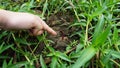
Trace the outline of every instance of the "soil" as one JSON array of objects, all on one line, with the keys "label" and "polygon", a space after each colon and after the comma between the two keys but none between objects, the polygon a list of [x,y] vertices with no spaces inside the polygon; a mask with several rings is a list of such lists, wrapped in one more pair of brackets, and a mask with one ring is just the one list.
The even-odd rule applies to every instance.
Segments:
[{"label": "soil", "polygon": [[70,42],[72,39],[68,36],[70,36],[71,30],[68,28],[73,21],[74,20],[74,16],[73,16],[69,13],[63,14],[65,13],[56,13],[58,14],[54,14],[47,18],[47,21],[46,21],[48,25],[52,28],[57,32],[57,36],[48,35],[48,39],[49,39],[55,42],[53,45],[54,48],[60,51],[64,51],[66,47]]},{"label": "soil", "polygon": [[[71,25],[74,20],[74,16],[73,16],[69,13],[63,14],[65,13],[56,13],[58,14],[53,14],[46,19],[46,23],[57,32],[57,36],[55,36],[48,34],[47,39],[49,39],[53,41],[54,43],[50,45],[54,48],[54,49],[62,52],[65,52],[66,48],[70,43],[73,39],[69,37],[71,34],[72,31],[73,33],[74,29],[70,29],[68,28],[70,25],[70,23]],[[46,58],[44,59],[46,64],[49,64],[51,62],[51,58]],[[44,43],[42,43],[39,45],[42,46],[42,48],[42,49],[41,48],[41,47],[39,48],[36,48],[42,50],[44,49],[44,45],[45,47]],[[68,54],[72,51],[76,49],[76,47],[73,47],[72,49],[65,53]],[[35,67],[39,67],[42,65],[39,64]]]},{"label": "soil", "polygon": [[[46,17],[46,23],[57,32],[57,36],[48,35],[47,38],[48,39],[52,40],[54,42],[51,46],[55,48],[57,50],[61,51],[65,51],[66,47],[70,42],[72,39],[68,36],[71,36],[69,35],[73,33],[70,33],[74,31],[74,29],[70,29],[68,28],[70,25],[74,20],[74,15],[73,17],[72,13],[68,12],[58,12],[60,13],[52,14],[51,14],[48,18],[46,14],[47,19]],[[36,12],[36,14],[41,14],[41,11],[37,10],[35,10]],[[44,46],[42,45],[41,45],[39,46]]]}]

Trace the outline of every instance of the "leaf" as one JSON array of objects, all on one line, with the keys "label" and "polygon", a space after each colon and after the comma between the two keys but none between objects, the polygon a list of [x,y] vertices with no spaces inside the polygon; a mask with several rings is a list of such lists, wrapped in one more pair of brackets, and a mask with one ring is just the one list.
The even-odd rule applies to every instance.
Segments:
[{"label": "leaf", "polygon": [[55,52],[54,48],[50,46],[46,46],[53,54]]},{"label": "leaf", "polygon": [[46,11],[48,6],[48,0],[45,0],[44,6],[43,9],[42,17],[44,17]]},{"label": "leaf", "polygon": [[84,44],[79,43],[76,48],[76,52],[79,52],[84,46]]},{"label": "leaf", "polygon": [[55,52],[55,56],[56,56],[64,60],[71,62],[71,61],[67,55],[58,51]]},{"label": "leaf", "polygon": [[57,62],[57,57],[52,57],[52,61],[50,67],[51,68],[56,68]]},{"label": "leaf", "polygon": [[71,56],[69,57],[74,58],[79,58],[81,55],[83,51],[81,51],[71,54]]},{"label": "leaf", "polygon": [[118,39],[118,31],[116,27],[114,27],[113,38],[114,45],[117,41]]},{"label": "leaf", "polygon": [[20,68],[30,63],[26,61],[21,61],[23,62],[18,62],[14,64],[10,65],[7,66],[10,68]]},{"label": "leaf", "polygon": [[95,12],[93,12],[92,17],[92,18],[99,15],[103,13],[107,8],[104,4],[103,6],[99,6]]},{"label": "leaf", "polygon": [[1,35],[0,33],[0,39],[3,37],[7,35],[7,31],[4,31],[4,33],[3,31]]},{"label": "leaf", "polygon": [[115,51],[111,50],[111,54],[112,56],[120,59],[120,52]]},{"label": "leaf", "polygon": [[120,9],[116,9],[112,11],[115,13],[120,13]]},{"label": "leaf", "polygon": [[79,43],[76,48],[76,52],[71,54],[70,57],[73,58],[79,58],[82,52],[83,52],[82,47],[83,49],[84,45]]},{"label": "leaf", "polygon": [[93,35],[92,42],[94,44],[96,39],[101,33],[103,28],[104,22],[104,16],[102,14],[99,18],[99,20],[96,27]]},{"label": "leaf", "polygon": [[105,56],[101,56],[101,60],[104,65],[105,65],[111,60],[109,60],[111,57],[111,52],[107,53]]},{"label": "leaf", "polygon": [[7,68],[7,63],[5,59],[2,66],[2,68]]},{"label": "leaf", "polygon": [[35,0],[31,0],[29,3],[28,10],[29,10],[33,7],[34,1]]},{"label": "leaf", "polygon": [[42,67],[43,68],[47,68],[47,67],[41,54],[40,56],[40,63]]},{"label": "leaf", "polygon": [[11,58],[8,64],[9,65],[11,65],[13,61],[13,58]]},{"label": "leaf", "polygon": [[2,46],[4,45],[4,41],[1,46],[0,44],[0,54],[9,48],[13,46],[13,44],[11,45]]},{"label": "leaf", "polygon": [[23,44],[29,45],[25,38],[16,38],[16,42]]},{"label": "leaf", "polygon": [[67,68],[66,63],[62,62],[61,64],[60,62],[60,67],[58,68]]},{"label": "leaf", "polygon": [[100,33],[102,34],[98,36],[95,41],[93,45],[99,47],[105,42],[109,34],[111,27],[112,26],[108,26],[104,31],[105,32]]},{"label": "leaf", "polygon": [[0,59],[5,59],[10,58],[12,57],[6,56],[0,56]]},{"label": "leaf", "polygon": [[86,26],[86,25],[85,21],[81,22],[83,21],[79,22],[77,22],[71,25],[70,26],[69,28],[73,26]]},{"label": "leaf", "polygon": [[[120,59],[120,52],[115,51],[110,49],[108,49],[104,51],[105,55],[103,56],[102,57],[102,61],[105,65],[106,64],[111,61],[109,60],[111,59]],[[112,56],[112,57],[111,58],[111,56]]]},{"label": "leaf", "polygon": [[85,64],[87,62],[95,55],[96,51],[96,49],[94,47],[90,46],[85,49],[83,51],[81,55],[77,60],[72,66],[72,68],[79,68]]}]

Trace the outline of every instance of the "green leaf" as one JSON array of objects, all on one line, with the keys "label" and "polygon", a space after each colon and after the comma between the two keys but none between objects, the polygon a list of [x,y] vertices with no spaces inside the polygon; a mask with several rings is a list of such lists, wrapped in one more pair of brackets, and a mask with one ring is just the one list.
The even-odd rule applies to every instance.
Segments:
[{"label": "green leaf", "polygon": [[101,15],[107,8],[104,4],[103,6],[99,6],[95,12],[93,12],[92,17],[92,18],[96,16]]},{"label": "green leaf", "polygon": [[50,67],[51,68],[56,68],[57,62],[57,57],[52,57],[52,61]]},{"label": "green leaf", "polygon": [[76,52],[79,52],[84,46],[84,44],[79,43],[76,48]]},{"label": "green leaf", "polygon": [[77,22],[71,25],[70,26],[70,27],[75,26],[86,26],[86,23],[84,22]]},{"label": "green leaf", "polygon": [[120,13],[120,9],[116,9],[112,11],[115,13]]},{"label": "green leaf", "polygon": [[7,35],[7,31],[4,31],[4,33],[3,31],[1,35],[0,33],[0,39],[3,37]]},{"label": "green leaf", "polygon": [[[120,52],[115,51],[110,49],[108,49],[104,51],[105,55],[103,56],[102,57],[102,61],[105,65],[106,64],[111,61],[109,60],[111,59],[120,59]],[[112,56],[112,57],[111,58],[111,56]]]},{"label": "green leaf", "polygon": [[7,66],[10,68],[20,68],[30,63],[26,61],[21,61],[23,62],[18,62],[14,64]]},{"label": "green leaf", "polygon": [[40,63],[42,67],[43,68],[47,68],[47,67],[41,54],[40,56]]},{"label": "green leaf", "polygon": [[102,45],[103,45],[103,44],[106,40],[109,34],[111,27],[112,26],[108,26],[104,31],[104,32],[101,33],[96,39],[93,45],[99,47]]},{"label": "green leaf", "polygon": [[7,63],[5,59],[2,66],[2,68],[7,68]]},{"label": "green leaf", "polygon": [[120,59],[120,52],[115,51],[111,50],[111,54],[112,56]]},{"label": "green leaf", "polygon": [[[107,55],[103,55],[101,56],[101,60],[103,64],[104,65],[105,65],[111,60],[109,60],[111,57],[111,52],[107,53],[105,54]],[[108,50],[107,50],[103,52],[108,52]]]},{"label": "green leaf", "polygon": [[58,51],[55,52],[55,56],[56,56],[64,60],[71,62],[70,58],[65,54]]},{"label": "green leaf", "polygon": [[12,57],[6,56],[0,56],[0,59],[5,59],[10,58]]},{"label": "green leaf", "polygon": [[61,64],[60,62],[60,67],[58,68],[67,68],[66,63],[62,62]]},{"label": "green leaf", "polygon": [[13,43],[12,45],[8,45],[4,46],[4,41],[1,46],[0,44],[0,54],[9,48],[13,46]]},{"label": "green leaf", "polygon": [[118,40],[118,31],[116,27],[114,27],[113,38],[114,45]]},{"label": "green leaf", "polygon": [[104,16],[102,14],[99,18],[98,23],[95,29],[92,40],[92,43],[95,43],[96,38],[101,34],[103,28],[104,22]]},{"label": "green leaf", "polygon": [[79,55],[81,55],[83,50],[81,49],[85,46],[83,44],[79,43],[76,48],[76,52],[71,54],[70,57],[73,58],[77,58],[81,56]]},{"label": "green leaf", "polygon": [[25,38],[16,38],[16,41],[19,43],[28,45],[28,43]]},{"label": "green leaf", "polygon": [[50,46],[46,46],[53,54],[55,52],[54,48]]},{"label": "green leaf", "polygon": [[29,10],[33,7],[34,1],[35,0],[31,0],[29,4],[28,9]]},{"label": "green leaf", "polygon": [[9,65],[11,65],[13,61],[13,58],[11,58],[8,64]]},{"label": "green leaf", "polygon": [[42,17],[44,17],[45,13],[47,9],[48,4],[48,0],[45,0],[44,6],[43,9]]},{"label": "green leaf", "polygon": [[75,64],[72,65],[72,68],[79,68],[89,61],[95,54],[96,53],[96,49],[94,47],[90,46],[85,49],[84,50],[81,55],[77,60],[75,63]]},{"label": "green leaf", "polygon": [[83,51],[81,51],[71,54],[71,56],[69,57],[74,58],[79,58],[81,56],[82,52]]}]

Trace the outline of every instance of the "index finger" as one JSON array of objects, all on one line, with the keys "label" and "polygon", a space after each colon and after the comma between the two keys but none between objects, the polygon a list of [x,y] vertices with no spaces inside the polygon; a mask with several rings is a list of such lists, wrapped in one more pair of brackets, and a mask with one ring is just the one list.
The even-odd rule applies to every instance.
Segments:
[{"label": "index finger", "polygon": [[45,30],[53,35],[57,35],[57,33],[51,28],[43,21],[42,22],[44,31]]}]

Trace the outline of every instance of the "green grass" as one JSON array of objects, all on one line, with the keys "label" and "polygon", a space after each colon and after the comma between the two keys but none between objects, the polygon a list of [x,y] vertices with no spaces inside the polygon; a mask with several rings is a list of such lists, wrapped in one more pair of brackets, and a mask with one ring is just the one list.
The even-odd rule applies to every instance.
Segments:
[{"label": "green grass", "polygon": [[[76,30],[70,34],[70,38],[74,39],[74,40],[75,41],[71,41],[67,47],[69,49],[65,50],[67,51],[61,52],[55,49],[50,45],[55,42],[45,37],[49,34],[45,33],[41,36],[33,37],[29,36],[27,32],[25,31],[5,31],[1,30],[0,39],[0,67],[5,68],[22,68],[20,67],[29,68],[39,68],[39,66],[43,68],[81,68],[88,68],[86,67],[95,68],[120,68],[120,17],[120,1],[118,0],[26,0],[28,1],[20,0],[15,0],[15,2],[14,2],[10,0],[0,0],[0,7],[7,10],[23,12],[27,12],[35,14],[35,9],[40,8],[40,9],[42,13],[40,14],[36,14],[39,16],[43,19],[45,19],[50,16],[50,15],[60,13],[58,12],[66,13],[70,12],[72,16],[73,14],[74,16],[74,21],[66,28],[75,28]],[[35,52],[37,51],[40,43],[44,43],[46,45],[45,46],[41,53],[36,54]],[[45,57],[46,58],[51,61],[48,65],[45,61]],[[76,47],[74,51],[73,49],[72,52],[68,53],[66,52],[72,49],[74,47]],[[78,36],[79,39],[75,39],[74,38],[74,36]]]}]

